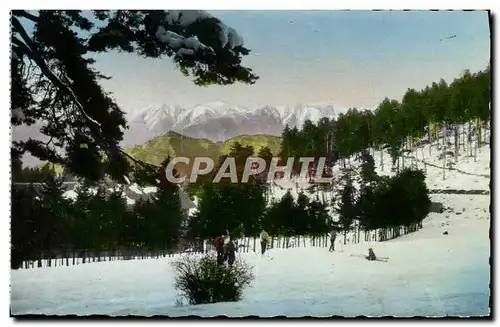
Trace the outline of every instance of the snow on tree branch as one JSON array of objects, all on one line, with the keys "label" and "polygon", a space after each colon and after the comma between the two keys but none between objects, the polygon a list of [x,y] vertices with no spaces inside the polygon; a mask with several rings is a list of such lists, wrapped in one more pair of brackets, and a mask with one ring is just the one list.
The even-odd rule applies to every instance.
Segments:
[{"label": "snow on tree branch", "polygon": [[[200,42],[196,36],[187,38],[168,30],[166,30],[164,26],[159,26],[155,36],[162,42],[165,43],[180,55],[180,53],[185,54],[194,54],[189,51],[181,50],[182,48],[195,51],[209,49],[207,50],[213,51],[213,49]],[[200,20],[213,18],[214,17],[204,11],[194,10],[171,10],[166,12],[164,20],[165,24],[172,26],[186,27]],[[222,22],[218,20],[219,34],[219,39],[222,49],[228,45],[230,49],[244,45],[244,41],[241,35],[233,28],[228,26]]]},{"label": "snow on tree branch", "polygon": [[183,54],[193,54],[197,51],[204,50],[213,51],[213,48],[209,47],[202,43],[198,40],[197,36],[194,36],[186,38],[176,33],[171,31],[167,31],[163,26],[159,26],[156,33],[156,36],[160,42],[167,44],[172,50],[176,51],[178,55]]}]

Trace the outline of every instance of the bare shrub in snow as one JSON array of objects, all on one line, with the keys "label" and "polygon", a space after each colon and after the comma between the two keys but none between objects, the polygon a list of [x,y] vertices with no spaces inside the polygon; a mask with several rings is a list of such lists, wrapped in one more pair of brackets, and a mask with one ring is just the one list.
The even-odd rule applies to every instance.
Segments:
[{"label": "bare shrub in snow", "polygon": [[216,258],[210,255],[202,258],[190,257],[184,257],[172,263],[176,273],[175,284],[175,288],[188,300],[189,304],[202,304],[233,301],[237,301],[241,300],[244,288],[250,285],[255,276],[252,271],[252,267],[242,260],[237,260],[232,267],[218,267]]}]

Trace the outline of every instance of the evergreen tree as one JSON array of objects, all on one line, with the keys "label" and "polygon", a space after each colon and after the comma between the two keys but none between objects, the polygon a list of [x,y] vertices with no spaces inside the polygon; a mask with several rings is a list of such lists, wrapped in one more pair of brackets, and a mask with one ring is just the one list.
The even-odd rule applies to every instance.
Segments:
[{"label": "evergreen tree", "polygon": [[378,176],[375,170],[375,162],[372,155],[368,152],[369,151],[364,150],[361,155],[361,159],[362,161],[360,174],[362,183],[363,186],[367,186],[376,181],[378,177]]},{"label": "evergreen tree", "polygon": [[342,228],[344,235],[344,244],[346,244],[346,237],[347,233],[351,228],[354,221],[357,217],[357,211],[355,194],[355,190],[352,184],[352,181],[350,177],[345,177],[345,184],[342,190],[340,201],[337,210],[338,215],[339,213],[339,222]]},{"label": "evergreen tree", "polygon": [[70,216],[70,202],[62,196],[65,192],[61,180],[49,175],[46,181],[42,185],[39,198],[41,206],[40,224],[37,229],[37,237],[40,241],[39,245],[41,249],[50,251],[53,250],[66,250],[66,245],[70,240],[69,236]]},{"label": "evergreen tree", "polygon": [[326,204],[322,202],[314,200],[310,202],[307,208],[307,225],[308,227],[307,234],[315,236],[320,236],[326,234],[329,230],[329,222],[330,220],[329,211]]},{"label": "evergreen tree", "polygon": [[35,196],[36,193],[33,186],[19,187],[12,185],[11,190],[11,268],[14,269],[20,268],[24,260],[32,260],[39,257],[38,245],[36,242],[36,226],[40,224],[39,218],[41,210],[40,201]]}]

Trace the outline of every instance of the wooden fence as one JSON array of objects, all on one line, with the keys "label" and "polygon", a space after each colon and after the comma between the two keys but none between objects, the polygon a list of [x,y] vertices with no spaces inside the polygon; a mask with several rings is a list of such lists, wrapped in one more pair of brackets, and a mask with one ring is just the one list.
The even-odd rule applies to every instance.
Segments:
[{"label": "wooden fence", "polygon": [[[108,251],[77,250],[75,251],[56,251],[49,253],[41,253],[38,259],[23,261],[20,268],[23,269],[49,267],[71,266],[83,264],[129,260],[159,259],[178,255],[188,253],[198,254],[203,253],[207,253],[215,251],[211,241],[206,240],[201,242],[193,242],[185,245],[182,250],[173,251],[165,250],[151,250],[138,247],[130,248],[124,248]],[[409,227],[389,228],[370,231],[365,232],[358,229],[353,230],[347,233],[338,233],[335,243],[344,245],[371,242],[377,242],[390,240],[406,234],[414,232],[422,228],[422,224],[416,224]],[[326,234],[314,237],[309,236],[275,237],[271,236],[271,243],[269,247],[272,249],[282,249],[312,247],[328,248],[330,245],[330,236]],[[235,242],[239,253],[250,253],[248,252],[260,253],[260,240],[256,237],[247,237],[236,239]]]}]

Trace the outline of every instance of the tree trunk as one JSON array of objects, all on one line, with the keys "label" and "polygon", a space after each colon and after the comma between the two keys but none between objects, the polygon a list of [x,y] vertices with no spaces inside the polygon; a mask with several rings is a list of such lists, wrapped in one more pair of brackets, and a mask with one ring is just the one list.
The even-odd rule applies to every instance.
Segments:
[{"label": "tree trunk", "polygon": [[[487,133],[486,133],[488,122],[486,122],[484,128],[483,127],[484,133],[484,141],[486,144],[487,137]],[[489,128],[488,129],[489,131]],[[491,133],[490,134],[491,136]],[[489,142],[488,143],[489,145]]]},{"label": "tree trunk", "polygon": [[[405,165],[405,159],[404,152],[406,145],[406,141],[407,140],[403,141],[403,144],[402,149],[400,155],[401,160],[402,164],[402,168],[404,171]],[[399,173],[399,168],[398,171]]]},{"label": "tree trunk", "polygon": [[381,151],[380,149],[381,155],[380,163],[381,167],[381,170],[384,171],[384,167],[383,154],[384,150],[382,145]]},{"label": "tree trunk", "polygon": [[477,149],[480,145],[480,132],[478,124],[478,120],[476,118],[476,128],[475,135],[474,150],[474,162],[476,162],[477,158]]},{"label": "tree trunk", "polygon": [[474,162],[478,161],[477,160],[477,154],[478,140],[476,136],[476,141],[474,143]]},{"label": "tree trunk", "polygon": [[432,152],[431,154],[432,148],[432,140],[433,142],[431,135],[432,133],[431,128],[432,124],[430,122],[429,125],[429,156],[431,156]]},{"label": "tree trunk", "polygon": [[445,176],[446,162],[446,149],[447,148],[443,147],[443,156],[444,154],[443,161],[443,180],[445,180]]},{"label": "tree trunk", "polygon": [[431,132],[432,132],[431,129],[431,123],[429,122],[427,126],[428,126],[428,133],[429,149],[429,154],[431,154],[432,143]]},{"label": "tree trunk", "polygon": [[477,128],[477,135],[479,146],[481,145],[482,141],[482,126],[480,118],[479,120],[478,118],[476,122]]},{"label": "tree trunk", "polygon": [[466,154],[466,133],[462,127],[462,131],[461,135],[462,135],[463,150]]},{"label": "tree trunk", "polygon": [[471,125],[471,121],[469,121],[468,124],[468,137],[469,151],[471,158],[472,156],[472,136]]}]

